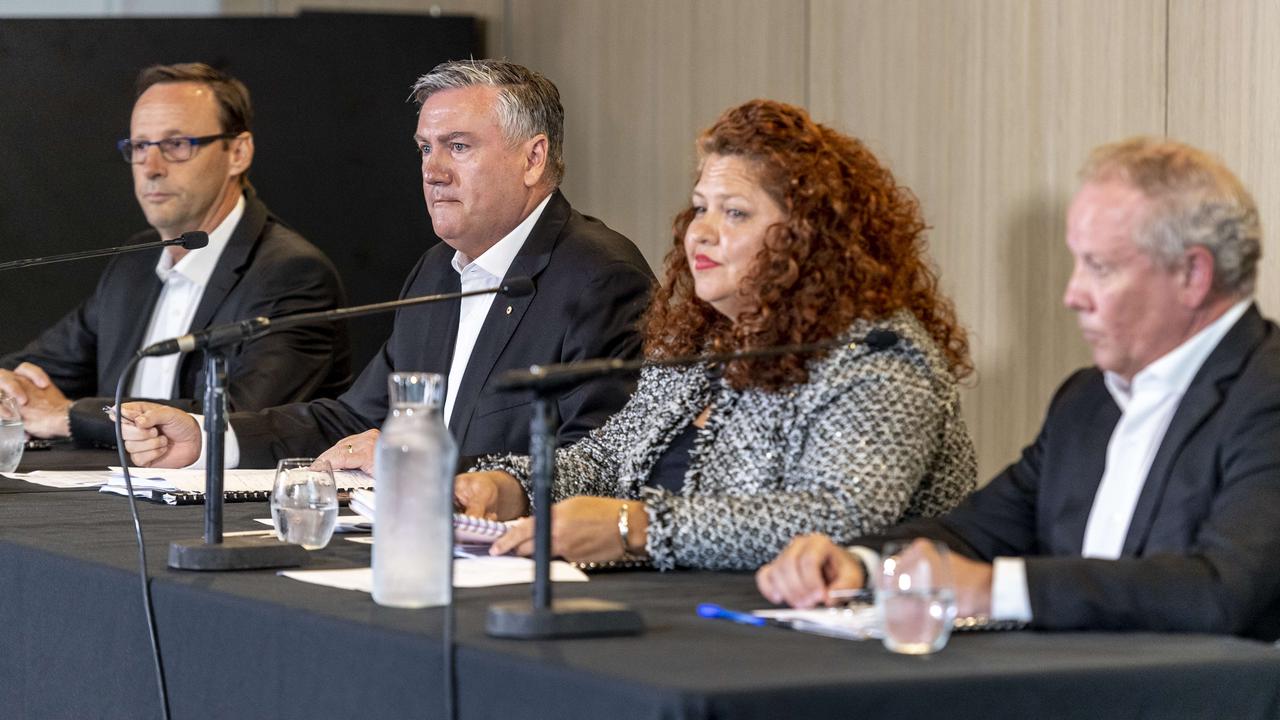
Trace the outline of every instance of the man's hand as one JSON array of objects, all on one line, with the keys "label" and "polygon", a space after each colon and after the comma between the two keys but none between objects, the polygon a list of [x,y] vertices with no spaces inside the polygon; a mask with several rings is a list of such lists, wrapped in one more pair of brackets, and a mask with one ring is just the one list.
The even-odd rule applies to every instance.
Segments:
[{"label": "man's hand", "polygon": [[864,586],[865,580],[862,564],[856,557],[824,535],[814,534],[797,537],[775,559],[758,570],[756,576],[757,587],[763,596],[774,604],[786,604],[799,608],[809,608],[819,604],[830,606],[843,602],[831,596],[829,591],[841,589],[856,589]]},{"label": "man's hand", "polygon": [[373,429],[344,438],[320,455],[317,460],[328,460],[334,470],[347,469],[359,469],[372,475],[374,468],[375,455],[377,440],[380,435],[379,429]]},{"label": "man's hand", "polygon": [[957,612],[959,616],[970,616],[981,615],[990,616],[992,602],[993,564],[974,560],[953,552],[949,554],[950,564],[956,594]]},{"label": "man's hand", "polygon": [[189,466],[199,458],[202,442],[199,425],[189,413],[168,406],[144,402],[125,403],[119,410],[123,416],[122,434],[125,446],[133,463],[142,467],[161,467],[176,468]]},{"label": "man's hand", "polygon": [[66,437],[70,435],[69,418],[71,402],[52,382],[43,369],[31,363],[23,362],[12,371],[0,370],[0,389],[14,398],[18,405],[25,431],[33,437],[44,438]]},{"label": "man's hand", "polygon": [[[626,552],[618,529],[619,512],[624,502],[628,505],[629,536],[637,540],[647,537],[647,514],[642,501],[582,496],[564,500],[552,507],[551,554],[576,562],[605,562],[622,558]],[[520,555],[531,555],[534,550],[534,519],[530,517],[517,522],[491,547],[490,554],[499,555],[512,551]],[[643,542],[632,542],[642,546]]]}]

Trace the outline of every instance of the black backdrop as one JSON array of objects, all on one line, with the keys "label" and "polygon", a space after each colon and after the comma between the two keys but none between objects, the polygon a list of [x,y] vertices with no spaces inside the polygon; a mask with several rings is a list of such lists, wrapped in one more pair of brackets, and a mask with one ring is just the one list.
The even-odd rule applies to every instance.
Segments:
[{"label": "black backdrop", "polygon": [[[262,199],[278,215],[328,253],[340,269],[353,303],[393,299],[416,258],[435,241],[422,197],[419,168],[412,141],[417,107],[406,99],[413,80],[443,60],[482,56],[478,21],[468,17],[307,13],[294,17],[166,19],[0,20],[0,261],[116,245],[147,224],[133,196],[130,172],[113,145],[127,134],[136,72],[149,64],[204,61],[244,80],[254,101],[256,157],[249,176]],[[101,259],[0,273],[0,354],[17,349],[87,296],[106,260]],[[390,331],[390,316],[352,322],[357,371]]]}]

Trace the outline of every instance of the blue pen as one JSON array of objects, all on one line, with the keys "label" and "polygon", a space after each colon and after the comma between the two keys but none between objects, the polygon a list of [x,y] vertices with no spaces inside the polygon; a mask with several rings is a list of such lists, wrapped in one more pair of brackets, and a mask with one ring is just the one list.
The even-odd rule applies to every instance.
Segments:
[{"label": "blue pen", "polygon": [[737,623],[758,626],[764,626],[770,624],[768,619],[750,614],[729,610],[713,603],[703,603],[698,605],[697,610],[698,615],[705,618],[728,620]]}]

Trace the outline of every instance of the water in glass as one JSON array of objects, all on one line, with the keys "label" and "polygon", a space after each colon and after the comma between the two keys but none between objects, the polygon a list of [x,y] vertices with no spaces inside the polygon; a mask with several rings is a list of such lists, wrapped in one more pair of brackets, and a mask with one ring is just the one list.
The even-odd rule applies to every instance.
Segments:
[{"label": "water in glass", "polygon": [[929,654],[942,649],[947,643],[956,615],[956,605],[947,550],[944,544],[923,540],[918,540],[908,545],[886,547],[876,594],[876,603],[883,630],[883,644],[891,651],[906,654]]},{"label": "water in glass", "polygon": [[23,453],[25,442],[24,428],[17,404],[9,395],[0,390],[0,472],[13,472],[19,464]]},{"label": "water in glass", "polygon": [[271,501],[271,513],[277,536],[281,541],[300,545],[307,549],[319,549],[327,545],[333,533],[338,513],[337,491],[330,465],[327,461],[316,461],[310,458],[291,458],[282,460],[278,463]]}]

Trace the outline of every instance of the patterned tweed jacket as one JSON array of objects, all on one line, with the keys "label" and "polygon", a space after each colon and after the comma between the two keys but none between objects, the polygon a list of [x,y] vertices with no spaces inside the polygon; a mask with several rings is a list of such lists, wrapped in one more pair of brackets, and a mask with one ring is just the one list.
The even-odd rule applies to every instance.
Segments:
[{"label": "patterned tweed jacket", "polygon": [[[701,368],[646,368],[630,401],[606,423],[575,444],[557,451],[554,501],[581,495],[644,499],[649,517],[647,550],[656,568],[754,569],[772,559],[795,535],[821,531],[843,545],[856,536],[879,532],[902,519],[945,513],[974,488],[976,468],[972,443],[960,414],[956,383],[932,339],[912,315],[903,312],[877,323],[855,322],[846,337],[858,337],[877,327],[895,331],[900,342],[885,350],[845,345],[810,363],[809,382],[774,392],[751,389],[737,392]],[[681,494],[644,486],[653,467],[675,437],[708,405],[713,408],[706,426],[697,432]],[[527,456],[486,457],[477,468],[510,471],[532,496]]]}]

